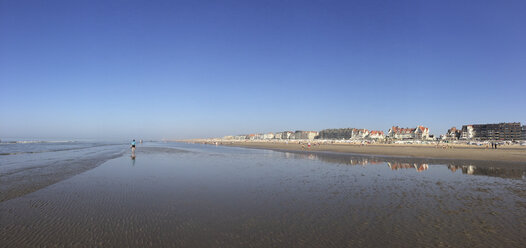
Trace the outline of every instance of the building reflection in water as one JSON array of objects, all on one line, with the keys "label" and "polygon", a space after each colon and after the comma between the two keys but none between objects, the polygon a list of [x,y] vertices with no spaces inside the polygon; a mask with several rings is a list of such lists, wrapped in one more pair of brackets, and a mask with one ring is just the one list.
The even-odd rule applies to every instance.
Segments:
[{"label": "building reflection in water", "polygon": [[370,164],[376,164],[383,163],[386,161],[371,157],[345,156],[328,154],[300,153],[295,153],[285,152],[285,157],[288,158],[318,160],[325,162],[342,164],[353,165],[362,165],[362,166]]},{"label": "building reflection in water", "polygon": [[[299,159],[317,160],[325,162],[349,165],[358,165],[363,166],[377,164],[386,163],[391,170],[410,169],[414,169],[418,172],[423,172],[429,169],[429,164],[436,164],[424,159],[407,159],[383,157],[373,157],[354,155],[329,154],[317,153],[303,153],[285,152],[283,153],[286,158]],[[522,167],[509,167],[505,166],[499,167],[494,167],[486,165],[481,166],[474,164],[457,164],[451,163],[446,165],[450,171],[455,172],[459,169],[463,174],[470,175],[481,175],[495,177],[518,179],[522,179],[526,180],[526,168]],[[436,162],[437,165],[442,163]]]},{"label": "building reflection in water", "polygon": [[391,162],[387,162],[388,167],[392,169],[392,170],[407,169],[416,169],[417,172],[421,172],[427,170],[429,167],[429,165],[425,163],[409,163]]},{"label": "building reflection in water", "polygon": [[508,168],[486,167],[478,167],[474,165],[457,165],[449,164],[448,169],[453,172],[456,172],[457,170],[461,170],[463,174],[474,175],[481,175],[488,176],[505,178],[526,179],[526,170],[521,168]]}]

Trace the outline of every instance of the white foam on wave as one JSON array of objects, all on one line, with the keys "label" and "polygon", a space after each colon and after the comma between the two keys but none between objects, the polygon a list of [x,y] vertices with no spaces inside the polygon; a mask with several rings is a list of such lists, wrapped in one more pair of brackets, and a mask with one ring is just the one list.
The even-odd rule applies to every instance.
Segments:
[{"label": "white foam on wave", "polygon": [[18,141],[4,141],[0,142],[0,143],[5,144],[25,144],[42,143],[72,143],[77,141],[68,140],[52,141],[33,140],[20,140]]}]

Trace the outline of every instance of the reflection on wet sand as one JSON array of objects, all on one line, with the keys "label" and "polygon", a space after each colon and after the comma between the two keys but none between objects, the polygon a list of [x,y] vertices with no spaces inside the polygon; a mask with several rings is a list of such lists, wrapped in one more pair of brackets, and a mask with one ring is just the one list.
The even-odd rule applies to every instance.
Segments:
[{"label": "reflection on wet sand", "polygon": [[481,175],[488,176],[505,178],[520,179],[526,179],[526,170],[513,168],[506,168],[484,167],[479,167],[472,165],[464,165],[460,166],[451,164],[447,166],[450,171],[455,172],[458,170],[461,170],[463,174],[472,175]]},{"label": "reflection on wet sand", "polygon": [[387,162],[389,168],[393,169],[391,170],[408,169],[416,169],[417,172],[421,172],[426,170],[429,168],[428,164],[410,163],[403,163],[391,162]]},{"label": "reflection on wet sand", "polygon": [[292,159],[302,159],[317,160],[325,162],[335,163],[339,164],[356,165],[361,165],[378,164],[386,162],[375,157],[353,156],[337,156],[330,154],[326,154],[302,153],[298,153],[284,152],[284,157]]},{"label": "reflection on wet sand", "polygon": [[436,160],[408,158],[383,157],[367,156],[327,153],[318,153],[284,152],[284,157],[292,159],[300,159],[317,160],[325,162],[349,165],[360,165],[362,166],[386,163],[389,168],[394,171],[402,169],[414,169],[418,172],[423,172],[429,169],[429,164],[433,164],[441,166],[445,165],[450,171],[455,172],[460,169],[464,175],[479,175],[504,178],[517,179],[526,179],[526,169],[523,165],[518,167],[512,165],[499,167],[495,167],[486,165],[478,165],[473,163],[465,164],[461,164]]}]

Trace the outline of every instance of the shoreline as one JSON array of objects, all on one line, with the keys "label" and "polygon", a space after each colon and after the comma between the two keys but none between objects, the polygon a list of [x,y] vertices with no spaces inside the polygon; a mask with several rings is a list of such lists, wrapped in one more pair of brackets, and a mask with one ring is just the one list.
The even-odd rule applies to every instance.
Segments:
[{"label": "shoreline", "polygon": [[459,160],[483,162],[503,162],[517,164],[526,165],[526,148],[518,146],[503,146],[498,149],[486,149],[483,147],[473,147],[461,145],[452,145],[447,148],[437,147],[433,145],[415,144],[371,144],[367,145],[351,144],[336,144],[318,143],[312,142],[310,149],[306,141],[302,142],[296,141],[287,143],[281,142],[271,142],[223,141],[187,140],[182,142],[190,143],[215,144],[226,146],[254,148],[282,151],[311,152],[332,152],[353,155],[373,155],[414,159],[430,159],[453,160]]}]

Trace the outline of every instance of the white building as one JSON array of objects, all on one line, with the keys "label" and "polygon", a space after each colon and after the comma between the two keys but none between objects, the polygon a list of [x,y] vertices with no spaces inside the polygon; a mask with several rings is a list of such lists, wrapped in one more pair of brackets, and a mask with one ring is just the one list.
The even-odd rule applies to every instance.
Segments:
[{"label": "white building", "polygon": [[385,139],[385,135],[383,131],[382,131],[373,130],[369,132],[368,137],[370,139],[374,139],[378,140]]},{"label": "white building", "polygon": [[274,133],[270,132],[271,133],[266,133],[262,135],[262,139],[268,140],[270,139],[274,139],[275,136]]},{"label": "white building", "polygon": [[458,140],[461,136],[461,130],[456,129],[456,127],[451,127],[453,128],[448,129],[447,133],[445,135],[441,136],[441,139],[446,140]]},{"label": "white building", "polygon": [[234,136],[234,140],[243,140],[247,139],[247,135],[236,135],[238,136]]},{"label": "white building", "polygon": [[428,140],[430,138],[429,135],[429,128],[424,127],[422,126],[418,126],[415,131],[415,139],[424,140]]},{"label": "white building", "polygon": [[354,128],[351,133],[351,135],[350,139],[357,140],[365,139],[369,134],[369,131],[366,129],[358,129]]},{"label": "white building", "polygon": [[316,131],[307,131],[307,139],[312,140],[313,140],[317,137],[319,133]]},{"label": "white building", "polygon": [[468,126],[463,126],[460,139],[466,140],[470,140],[474,138],[476,134],[474,129],[472,125],[466,125]]},{"label": "white building", "polygon": [[415,128],[401,128],[397,126],[393,126],[388,132],[388,136],[393,139],[412,139],[425,140],[429,139],[429,129],[423,126],[418,126]]},{"label": "white building", "polygon": [[414,139],[414,133],[415,129],[407,128],[401,128],[397,126],[393,126],[388,132],[388,136],[393,139]]}]

